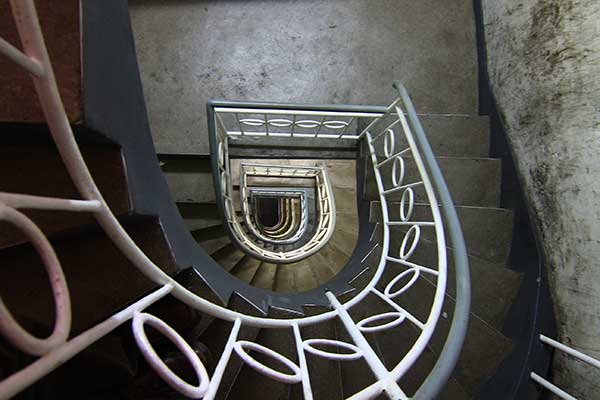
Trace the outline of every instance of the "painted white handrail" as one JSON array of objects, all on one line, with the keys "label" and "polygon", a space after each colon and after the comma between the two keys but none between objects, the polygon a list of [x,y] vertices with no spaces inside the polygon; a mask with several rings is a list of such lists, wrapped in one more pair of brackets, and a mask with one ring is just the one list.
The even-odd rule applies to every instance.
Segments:
[{"label": "painted white handrail", "polygon": [[[239,126],[265,127],[265,136],[281,134],[300,137],[366,139],[382,206],[382,253],[371,280],[349,301],[341,303],[332,292],[325,293],[333,309],[314,316],[285,319],[252,316],[222,307],[194,294],[174,280],[151,261],[127,234],[106,203],[87,167],[75,140],[60,97],[41,31],[33,0],[11,0],[11,6],[25,51],[21,53],[11,45],[1,42],[0,52],[27,70],[32,76],[50,131],[66,167],[83,200],[55,199],[0,192],[0,215],[30,233],[51,275],[56,278],[57,286],[53,286],[57,311],[57,335],[39,345],[33,343],[26,333],[16,331],[7,309],[0,318],[1,333],[17,346],[33,354],[42,355],[36,361],[0,382],[0,398],[5,399],[15,395],[124,323],[133,319],[133,333],[142,353],[161,377],[175,389],[190,397],[212,399],[216,394],[229,359],[234,351],[247,363],[268,377],[286,382],[302,382],[305,398],[312,398],[308,368],[304,352],[331,358],[331,354],[314,348],[324,340],[302,340],[299,328],[335,318],[341,319],[354,343],[335,342],[337,346],[355,351],[347,359],[362,357],[377,376],[377,381],[352,397],[358,399],[373,398],[384,392],[389,398],[408,398],[397,383],[423,352],[437,324],[446,287],[446,250],[443,227],[435,195],[398,99],[383,113],[259,109],[264,119],[240,118],[239,114],[255,110],[227,108],[217,110],[222,113],[233,113]],[[61,269],[46,238],[32,222],[23,218],[16,208],[29,208],[91,212],[112,241],[142,274],[156,283],[159,288],[106,320],[69,340],[70,310],[66,281],[60,277]],[[208,377],[203,365],[177,333],[162,321],[142,312],[150,305],[168,294],[201,311],[221,319],[234,322],[229,338],[213,375]],[[414,204],[413,186],[402,186],[400,176],[395,176],[392,183],[385,183],[378,168],[401,155],[394,152],[395,138],[384,141],[386,158],[380,160],[375,150],[375,141],[400,124],[409,148],[402,156],[410,154],[417,166],[421,180],[419,186],[424,189],[434,220],[410,224],[411,211],[403,212],[401,221],[390,221],[386,196],[391,185],[396,191],[404,190],[402,197],[410,210]],[[414,276],[427,273],[435,277],[436,285],[434,301],[426,320],[421,321],[393,300],[399,292],[410,290],[410,284],[394,290],[393,284],[383,293],[376,288],[386,268],[393,270],[396,264],[406,265]],[[411,348],[393,369],[388,371],[362,334],[374,329],[383,330],[406,322],[412,323],[421,332]],[[191,386],[170,371],[148,344],[143,331],[144,322],[152,324],[176,344],[190,361],[200,381],[197,387]],[[242,326],[293,330],[298,352],[298,364],[256,343],[240,341],[237,336]],[[435,230],[438,256],[437,266],[421,266],[408,261],[418,243],[420,226]],[[368,296],[377,296],[390,306],[390,311],[355,322],[347,311]],[[403,240],[399,258],[390,259],[390,232],[396,222],[406,223],[410,228]],[[269,369],[248,355],[246,349],[257,350],[283,362],[293,372],[289,374]],[[356,118],[372,119],[366,130],[359,135],[347,132]],[[318,190],[321,195],[331,196],[332,191],[327,179],[322,179]],[[219,143],[219,151],[227,161],[227,129]],[[375,128],[389,118],[395,119],[382,130]],[[289,133],[272,131],[286,127],[291,128]],[[389,317],[397,317],[392,321],[375,325]],[[222,126],[223,120],[218,116],[217,123]],[[240,134],[251,134],[240,128]],[[332,207],[330,221],[336,212]],[[292,115],[286,121],[282,115]]]}]

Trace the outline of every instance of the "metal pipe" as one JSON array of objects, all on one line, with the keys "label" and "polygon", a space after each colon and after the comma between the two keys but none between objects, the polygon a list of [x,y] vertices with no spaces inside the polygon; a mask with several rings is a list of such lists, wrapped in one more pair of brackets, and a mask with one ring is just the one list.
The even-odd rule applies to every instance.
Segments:
[{"label": "metal pipe", "polygon": [[2,54],[10,60],[26,70],[30,73],[37,77],[41,77],[46,73],[41,63],[33,58],[25,54],[4,39],[0,38],[0,54]]},{"label": "metal pipe", "polygon": [[577,400],[577,399],[555,385],[551,383],[535,373],[531,372],[530,376],[532,380],[539,384],[564,400]]},{"label": "metal pipe", "polygon": [[576,358],[584,362],[597,368],[600,368],[600,361],[594,358],[565,345],[555,340],[541,334],[540,335],[540,339],[542,342],[547,344]]}]

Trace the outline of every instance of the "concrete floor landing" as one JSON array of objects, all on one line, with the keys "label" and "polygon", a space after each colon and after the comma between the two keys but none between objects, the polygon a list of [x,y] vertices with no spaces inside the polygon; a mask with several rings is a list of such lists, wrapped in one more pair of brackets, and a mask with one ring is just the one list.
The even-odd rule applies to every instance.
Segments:
[{"label": "concrete floor landing", "polygon": [[236,1],[130,0],[131,17],[150,122],[157,152],[179,154],[208,154],[205,104],[210,99],[352,104],[386,104],[395,97],[390,83],[395,79],[401,79],[410,91],[419,113],[475,114],[477,102],[477,73],[474,16],[471,1],[411,0],[387,1],[350,0],[258,1]]}]

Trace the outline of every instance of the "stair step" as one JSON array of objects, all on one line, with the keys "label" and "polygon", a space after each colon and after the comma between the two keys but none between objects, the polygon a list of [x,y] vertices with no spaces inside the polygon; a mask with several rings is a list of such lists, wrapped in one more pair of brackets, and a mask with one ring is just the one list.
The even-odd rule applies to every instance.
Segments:
[{"label": "stair step", "polygon": [[[140,272],[102,231],[98,230],[83,234],[77,234],[50,240],[60,262],[68,284],[73,316],[71,334],[75,335],[110,316],[137,298],[147,293],[157,286]],[[54,313],[53,298],[45,271],[40,264],[40,258],[30,244],[23,244],[0,251],[0,263],[6,267],[0,269],[0,291],[11,312],[21,321],[30,321],[43,328],[41,335],[50,333],[53,323],[49,320]],[[140,248],[168,274],[173,275],[177,272],[177,268],[159,222],[150,217],[123,225],[125,229]],[[14,285],[21,281],[26,285]]]},{"label": "stair step", "polygon": [[329,243],[321,248],[320,253],[326,261],[331,269],[336,273],[340,271],[346,264],[349,258],[349,257],[336,247]]},{"label": "stair step", "polygon": [[[472,314],[461,353],[455,368],[454,376],[464,390],[471,396],[475,396],[478,390],[486,380],[493,376],[505,358],[509,355],[513,348],[513,342]],[[443,345],[448,334],[450,322],[453,315],[454,301],[448,299],[445,309],[448,315],[448,319],[441,319],[430,345],[435,354],[439,355],[443,349]]]},{"label": "stair step", "polygon": [[[436,157],[438,163],[453,199],[456,205],[487,207],[498,207],[500,203],[501,184],[501,160],[486,158],[472,158]],[[376,184],[371,167],[367,171],[366,186],[366,199],[371,200],[379,200]],[[406,169],[404,184],[416,182],[421,180],[413,160],[409,157],[405,157]],[[392,162],[379,169],[386,189],[392,188]],[[427,197],[422,185],[414,188],[416,202],[427,202]],[[403,191],[388,194],[387,199],[400,200]]]},{"label": "stair step", "polygon": [[[341,376],[340,361],[330,360],[305,352],[306,360],[308,368],[312,392],[314,400],[326,400],[343,399]],[[332,320],[322,322],[317,325],[313,325],[301,328],[301,336],[303,340],[319,338],[326,339],[336,339],[335,322]],[[290,400],[303,400],[304,398],[301,385],[293,385],[291,393]],[[326,351],[332,351],[330,346]]]},{"label": "stair step", "polygon": [[336,214],[336,229],[355,236],[358,237],[359,229],[358,217],[356,213],[347,213],[338,211]]},{"label": "stair step", "polygon": [[[408,352],[418,337],[418,331],[415,327],[404,324],[393,328],[378,332],[374,334],[376,345],[382,356],[381,359],[386,367],[391,370],[397,365]],[[405,375],[398,382],[399,386],[407,395],[412,396],[422,385],[431,372],[438,358],[430,349],[426,348],[421,354]],[[441,393],[435,398],[439,400],[468,400],[471,398],[465,391],[455,378],[451,377],[445,385]]]},{"label": "stair step", "polygon": [[216,201],[214,187],[212,172],[187,172],[165,172],[164,173],[171,195],[173,201],[177,203],[213,203]]},{"label": "stair step", "polygon": [[[469,255],[468,259],[472,283],[471,304],[471,311],[500,331],[505,317],[517,293],[522,281],[522,275],[501,265],[490,263]],[[437,248],[435,244],[425,242],[421,240],[415,251],[408,261],[437,269]],[[448,278],[447,293],[454,297],[455,274],[454,260],[451,252],[448,252]],[[401,238],[390,240],[390,249],[399,249]],[[390,270],[400,273],[405,267],[395,264],[390,264]]]},{"label": "stair step", "polygon": [[260,266],[261,261],[247,255],[229,272],[239,279],[247,283],[250,283],[256,274]]},{"label": "stair step", "polygon": [[[377,380],[363,357],[356,360],[340,362],[340,368],[343,394],[343,398],[348,398],[369,386]],[[354,321],[357,322],[371,314],[373,309],[379,306],[378,301],[371,296],[368,296],[358,304],[350,309],[349,312]],[[336,318],[335,323],[336,336],[335,339],[347,343],[354,343],[343,324]],[[366,333],[365,337],[373,349],[377,352],[377,348],[372,334]],[[377,354],[380,358],[382,354]]]},{"label": "stair step", "polygon": [[[364,334],[370,345],[389,370],[394,368],[408,352],[418,337],[418,330],[407,321],[398,326],[378,332]],[[413,394],[421,385],[432,369],[437,358],[430,349],[426,349],[419,357],[415,363],[398,383],[402,390],[409,395]],[[390,306],[374,295],[368,295],[362,302],[351,309],[350,313],[354,321],[358,322],[364,318],[382,313],[391,311]],[[470,399],[459,383],[451,377],[442,393],[436,398],[449,400],[460,399]],[[360,376],[361,372],[357,370],[355,375]],[[344,333],[345,340],[350,339]]]},{"label": "stair step", "polygon": [[169,154],[171,155],[159,155],[158,157],[173,200],[175,203],[215,203],[215,194],[210,162],[208,157],[189,156]]},{"label": "stair step", "polygon": [[[484,116],[451,115],[435,114],[426,114],[418,116],[423,127],[430,145],[435,155],[439,156],[458,157],[471,157],[484,158],[489,155],[490,141],[490,128],[489,117]],[[398,143],[407,143],[402,129],[394,129],[397,144]],[[380,152],[377,156],[382,156],[384,152]]]},{"label": "stair step", "polygon": [[[195,309],[183,303],[179,300],[172,296],[166,296],[144,310],[144,311],[157,317],[164,321],[190,343],[194,341],[198,338],[201,329],[206,322],[205,316]],[[152,335],[150,339],[154,346],[158,344],[164,345],[170,343],[169,339],[162,335]]]},{"label": "stair step", "polygon": [[336,229],[333,234],[329,242],[329,244],[333,246],[349,257],[351,256],[354,251],[355,247],[357,243],[357,238],[354,234],[348,233],[344,231]]},{"label": "stair step", "polygon": [[[490,325],[472,312],[464,345],[455,370],[454,376],[469,395],[474,395],[481,384],[494,373],[504,359],[510,352],[512,348],[511,341]],[[422,278],[418,278],[411,288],[394,300],[421,321],[425,321],[428,316],[433,299],[435,287]],[[440,354],[446,339],[452,318],[455,300],[447,294],[444,300],[442,316],[438,322],[434,335],[429,343],[430,349],[436,354]],[[387,270],[382,284],[378,285],[379,289],[383,290],[387,282],[396,275]],[[474,299],[474,303],[478,300]]]},{"label": "stair step", "polygon": [[[230,335],[233,323],[226,321],[216,319],[208,328],[199,339],[202,343],[206,345],[210,351],[212,360],[212,364],[208,367],[209,375],[212,375],[224,347]],[[232,386],[236,381],[244,364],[242,360],[233,353],[222,377],[215,399],[224,400],[228,398]],[[261,329],[246,326],[242,326],[238,334],[238,340],[242,340],[255,341]]]},{"label": "stair step", "polygon": [[[0,192],[54,197],[68,199],[81,199],[64,165],[56,148],[45,143],[25,145],[9,143],[3,143],[0,150]],[[81,150],[84,158],[105,200],[115,215],[126,215],[132,211],[121,150],[117,146],[83,144]],[[76,213],[67,211],[41,210],[21,210],[48,236],[90,224],[95,225],[95,219],[91,213]],[[29,241],[21,232],[8,223],[1,222],[0,227],[0,249]]]},{"label": "stair step", "polygon": [[275,264],[263,262],[256,273],[251,282],[251,285],[264,289],[269,290],[273,290],[275,283],[275,278],[277,269],[277,265]]},{"label": "stair step", "polygon": [[328,262],[323,257],[318,251],[306,260],[309,264],[311,270],[316,279],[319,284],[322,284],[328,281],[335,276],[335,272],[331,268]]},{"label": "stair step", "polygon": [[226,246],[211,254],[212,258],[219,263],[219,264],[224,270],[229,271],[233,269],[237,264],[239,262],[245,257],[245,253],[239,250],[231,243]]},{"label": "stair step", "polygon": [[[459,218],[468,253],[494,263],[504,264],[508,262],[512,245],[512,237],[514,216],[512,210],[497,208],[491,208],[455,206]],[[411,221],[433,221],[430,205],[425,204],[415,204]],[[370,215],[370,222],[382,221],[380,202],[371,202]],[[393,221],[400,221],[400,202],[388,204],[389,219]],[[420,236],[431,241],[435,240],[435,232],[433,227],[422,227]],[[407,227],[394,227],[392,231],[406,232]],[[446,242],[450,245],[447,229],[446,231]]]},{"label": "stair step", "polygon": [[[234,385],[232,386],[227,399],[232,400],[242,399],[249,400],[288,400],[293,386],[299,386],[300,384],[291,385],[276,381],[261,374],[245,363],[240,372]],[[261,330],[256,340],[256,342],[286,357],[297,364],[297,357],[294,339],[292,329],[267,329]],[[289,369],[271,358],[256,352],[250,352],[253,358],[271,368],[286,373],[290,373]]]},{"label": "stair step", "polygon": [[188,230],[193,231],[218,225],[222,225],[222,221],[216,204],[210,203],[176,203],[177,207],[184,222],[188,229]]},{"label": "stair step", "polygon": [[332,187],[352,189],[356,189],[356,160],[330,160],[324,160]]},{"label": "stair step", "polygon": [[305,259],[295,263],[278,265],[278,269],[276,277],[276,281],[275,290],[279,292],[300,292],[309,290],[319,286],[319,282],[311,266],[309,259]]},{"label": "stair step", "polygon": [[220,225],[211,226],[192,231],[191,232],[192,235],[197,242],[203,242],[210,239],[219,238],[227,236],[227,233],[224,226]]},{"label": "stair step", "polygon": [[281,292],[297,292],[297,285],[296,281],[297,277],[297,273],[294,269],[294,264],[281,264],[277,266],[275,278],[275,282],[274,291]]},{"label": "stair step", "polygon": [[[417,332],[414,326],[406,322],[396,327],[375,333],[364,333],[365,337],[373,349],[389,370],[396,366],[410,349],[417,337]],[[437,358],[430,350],[426,349],[404,377],[399,382],[400,387],[405,393],[412,395],[421,385],[430,372]],[[362,366],[343,363],[342,367],[347,377],[346,382],[347,396],[367,386],[375,381],[368,373],[369,377],[363,376],[368,368],[366,364]],[[369,295],[362,302],[351,309],[350,313],[354,321],[357,322],[369,316],[390,311],[390,307],[375,296]],[[451,378],[438,398],[443,400],[466,399],[470,398],[455,379]],[[343,332],[341,336],[344,341],[350,341],[349,336],[345,333],[345,329],[338,323],[339,329]],[[352,380],[353,376],[357,381]]]},{"label": "stair step", "polygon": [[357,214],[357,200],[356,189],[352,189],[339,187],[332,187],[333,195],[335,203],[337,213]]},{"label": "stair step", "polygon": [[198,243],[205,252],[210,255],[226,246],[231,243],[229,236],[220,236],[222,237],[208,238],[201,241],[198,241]]}]

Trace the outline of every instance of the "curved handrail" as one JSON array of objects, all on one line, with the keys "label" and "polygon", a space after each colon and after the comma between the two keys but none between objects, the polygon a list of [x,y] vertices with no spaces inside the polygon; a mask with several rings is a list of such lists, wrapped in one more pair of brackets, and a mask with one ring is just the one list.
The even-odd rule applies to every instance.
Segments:
[{"label": "curved handrail", "polygon": [[459,357],[466,334],[469,320],[471,290],[470,285],[470,277],[467,252],[460,224],[452,198],[419,119],[413,104],[407,91],[401,82],[395,81],[393,85],[397,90],[404,104],[408,118],[413,128],[413,134],[424,160],[434,187],[438,194],[444,219],[451,243],[455,269],[456,283],[456,289],[455,304],[451,326],[446,341],[433,369],[423,384],[414,395],[415,399],[435,399],[449,378]]}]

